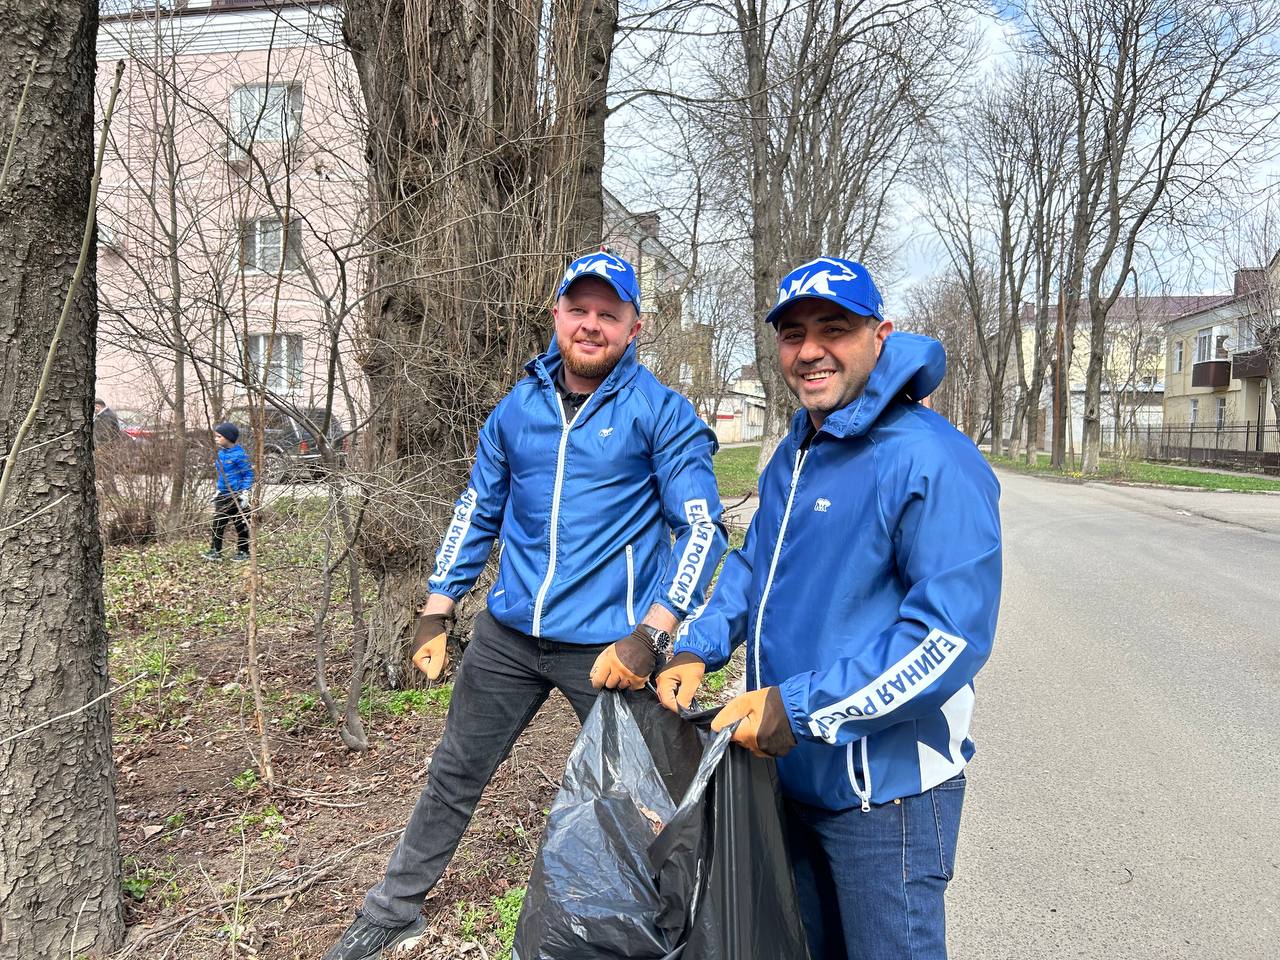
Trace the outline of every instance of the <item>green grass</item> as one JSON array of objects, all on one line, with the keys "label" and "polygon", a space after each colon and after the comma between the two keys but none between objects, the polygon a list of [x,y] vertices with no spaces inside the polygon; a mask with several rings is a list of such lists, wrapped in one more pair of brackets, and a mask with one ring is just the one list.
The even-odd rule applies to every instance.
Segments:
[{"label": "green grass", "polygon": [[756,466],[760,453],[760,447],[755,445],[722,450],[712,459],[717,482],[722,499],[742,497],[756,492],[757,480]]},{"label": "green grass", "polygon": [[366,688],[365,694],[360,701],[360,713],[371,719],[380,713],[395,716],[432,711],[441,714],[447,712],[451,698],[452,683],[437,684],[429,689],[412,689],[389,691],[378,688]]},{"label": "green grass", "polygon": [[1141,461],[1123,461],[1105,460],[1101,462],[1099,472],[1092,477],[1086,478],[1078,471],[1059,471],[1050,466],[1049,454],[1039,454],[1034,464],[1027,465],[1023,460],[988,456],[989,461],[999,467],[1025,473],[1062,476],[1078,479],[1095,479],[1156,484],[1214,490],[1228,490],[1245,492],[1280,491],[1280,480],[1251,474],[1220,472],[1208,472],[1186,469],[1175,466]]},{"label": "green grass", "polygon": [[510,960],[517,923],[522,906],[525,893],[525,887],[519,887],[508,890],[503,896],[493,898],[493,904],[499,914],[499,926],[497,932],[500,944],[499,960]]},{"label": "green grass", "polygon": [[721,669],[708,674],[704,678],[703,685],[708,691],[719,694],[724,688],[728,680],[728,676],[725,667]]}]

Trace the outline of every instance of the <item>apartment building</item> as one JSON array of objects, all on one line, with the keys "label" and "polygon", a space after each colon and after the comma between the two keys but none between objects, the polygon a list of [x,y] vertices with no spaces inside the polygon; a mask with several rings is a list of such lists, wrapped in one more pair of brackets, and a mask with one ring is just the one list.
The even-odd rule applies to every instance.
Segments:
[{"label": "apartment building", "polygon": [[100,116],[118,59],[127,64],[111,127],[99,200],[98,284],[101,308],[97,392],[115,406],[163,423],[182,401],[190,424],[214,420],[244,401],[246,382],[259,384],[303,408],[323,407],[334,381],[334,408],[343,417],[362,404],[357,325],[367,252],[362,244],[364,176],[360,102],[353,67],[340,42],[340,10],[330,3],[194,0],[173,9],[114,0],[103,7],[98,37]]}]

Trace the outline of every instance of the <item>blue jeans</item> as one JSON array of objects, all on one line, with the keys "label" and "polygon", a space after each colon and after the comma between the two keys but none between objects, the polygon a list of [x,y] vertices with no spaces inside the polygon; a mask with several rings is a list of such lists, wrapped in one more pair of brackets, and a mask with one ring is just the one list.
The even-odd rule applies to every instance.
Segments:
[{"label": "blue jeans", "polygon": [[922,794],[875,806],[866,814],[859,808],[833,812],[789,800],[785,803],[788,846],[795,873],[798,897],[813,960],[946,960],[944,893],[952,875],[966,780],[963,773]]}]

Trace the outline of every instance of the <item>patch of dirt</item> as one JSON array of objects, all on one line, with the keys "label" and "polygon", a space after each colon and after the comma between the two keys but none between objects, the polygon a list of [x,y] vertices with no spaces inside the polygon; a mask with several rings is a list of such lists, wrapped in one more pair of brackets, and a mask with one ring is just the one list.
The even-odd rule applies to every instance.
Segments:
[{"label": "patch of dirt", "polygon": [[[276,785],[270,791],[255,775],[252,701],[245,667],[242,575],[234,568],[201,566],[194,542],[108,556],[108,605],[113,617],[113,673],[120,684],[142,672],[149,678],[113,698],[118,814],[127,898],[128,939],[114,960],[259,957],[265,960],[318,960],[352,919],[367,889],[375,883],[425,783],[428,760],[443,730],[445,708],[429,700],[397,715],[384,705],[365,721],[371,748],[364,754],[348,752],[315,701],[308,603],[316,590],[301,564],[287,577],[266,578],[263,669]],[[430,933],[406,959],[499,958],[502,916],[497,899],[525,883],[579,723],[567,702],[557,692],[543,707],[492,780],[451,865],[424,907]],[[336,642],[328,671],[338,698],[350,659]]]}]

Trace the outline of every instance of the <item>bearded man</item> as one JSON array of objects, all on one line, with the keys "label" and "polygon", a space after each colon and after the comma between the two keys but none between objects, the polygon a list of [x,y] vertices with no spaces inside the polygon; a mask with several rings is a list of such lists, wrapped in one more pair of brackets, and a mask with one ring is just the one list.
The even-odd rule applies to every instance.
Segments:
[{"label": "bearded man", "polygon": [[446,636],[455,605],[482,572],[496,538],[501,544],[498,575],[456,673],[444,734],[432,757],[427,783],[382,879],[366,896],[362,910],[324,960],[365,960],[418,943],[426,926],[419,908],[448,865],[487,783],[553,688],[561,691],[582,721],[601,687],[638,689],[646,683],[687,611],[698,607],[727,544],[712,463],[717,442],[686,399],[663,385],[638,362],[636,340],[641,328],[639,286],[631,263],[601,251],[571,263],[558,288],[553,313],[555,336],[549,351],[528,363],[525,376],[497,406],[480,431],[474,466],[442,541],[414,642],[413,663],[432,680],[447,666]]}]

